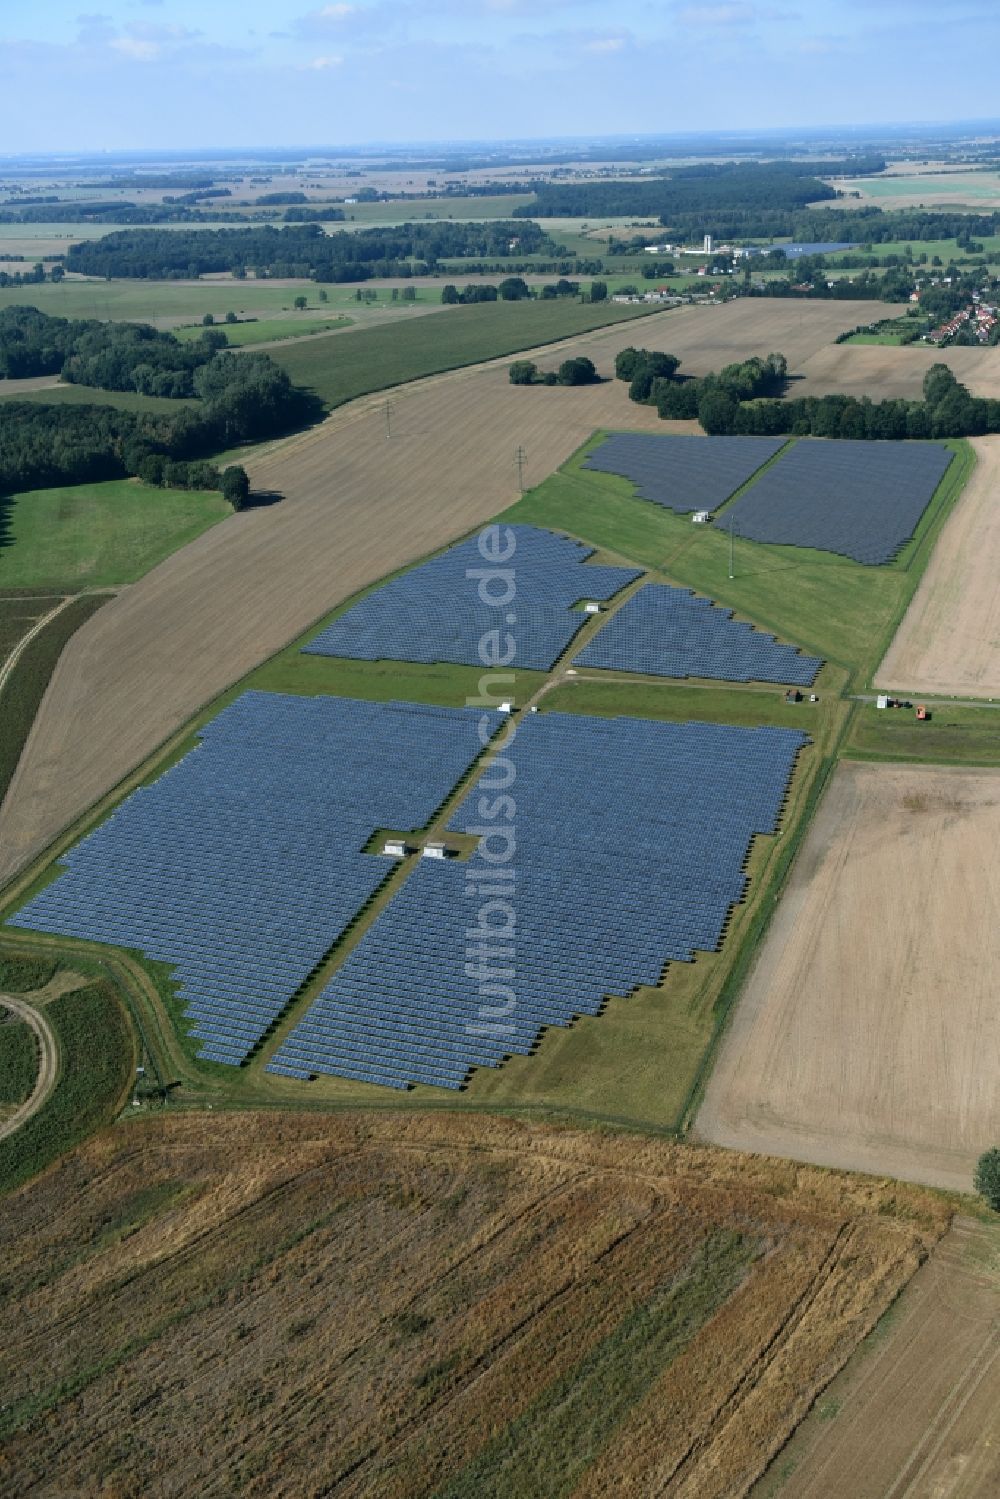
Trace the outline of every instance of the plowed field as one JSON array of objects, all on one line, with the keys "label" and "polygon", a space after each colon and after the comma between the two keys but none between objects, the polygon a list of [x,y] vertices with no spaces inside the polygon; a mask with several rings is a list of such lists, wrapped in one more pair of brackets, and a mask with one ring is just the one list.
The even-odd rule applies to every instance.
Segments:
[{"label": "plowed field", "polygon": [[932,1194],[704,1150],[479,1119],[185,1115],[136,1125],[99,1138],[0,1207],[3,1324],[0,1486],[9,1494],[226,1495],[514,1496],[672,1495],[700,1499],[743,1494],[943,1231],[946,1212]]},{"label": "plowed field", "polygon": [[696,1123],[699,1136],[728,1145],[969,1191],[977,1155],[1000,1135],[1000,990],[1000,883],[996,875],[996,851],[1000,837],[1000,773],[989,770],[841,763],[806,837],[729,1030]]}]

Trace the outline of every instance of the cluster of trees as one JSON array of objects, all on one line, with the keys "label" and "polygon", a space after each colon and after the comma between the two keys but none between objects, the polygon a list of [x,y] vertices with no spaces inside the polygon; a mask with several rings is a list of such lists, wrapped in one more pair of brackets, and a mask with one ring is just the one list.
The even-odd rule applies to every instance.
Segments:
[{"label": "cluster of trees", "polygon": [[[441,301],[446,304],[470,303],[501,300],[510,301],[528,300],[537,297],[542,300],[550,300],[581,295],[581,286],[579,282],[561,278],[554,283],[535,288],[528,285],[522,277],[512,276],[506,278],[497,285],[469,283],[461,292],[456,285],[449,283],[442,288]],[[607,299],[608,289],[606,282],[596,280],[591,283],[586,299],[592,302],[599,302]]]},{"label": "cluster of trees", "polygon": [[588,358],[580,356],[563,361],[556,371],[540,372],[536,364],[529,360],[517,360],[509,366],[509,382],[517,385],[580,386],[599,382],[600,378],[592,361]]},{"label": "cluster of trees", "polygon": [[702,418],[703,411],[709,421],[714,421],[715,406],[720,402],[737,407],[742,403],[782,395],[787,379],[787,361],[783,355],[774,353],[727,365],[720,371],[701,378],[675,378],[681,361],[673,355],[629,347],[620,352],[616,359],[616,377],[629,382],[629,398],[638,403],[656,405],[660,417],[678,419]]},{"label": "cluster of trees", "polygon": [[305,276],[318,281],[338,282],[423,273],[435,269],[441,259],[507,255],[513,240],[526,256],[554,247],[537,224],[497,221],[475,224],[443,220],[328,234],[316,223],[213,230],[124,230],[71,246],[65,261],[66,269],[95,276],[164,279],[228,272],[241,276],[252,270],[258,277]]},{"label": "cluster of trees", "polygon": [[151,481],[173,483],[184,470],[168,466],[196,461],[236,443],[280,435],[320,416],[320,402],[307,392],[293,386],[287,374],[263,354],[219,352],[194,372],[197,400],[168,412],[131,412],[104,405],[74,405],[10,401],[0,402],[0,493],[132,476],[150,477]]},{"label": "cluster of trees", "polygon": [[199,395],[198,372],[214,358],[226,341],[224,333],[207,333],[189,344],[142,324],[73,320],[49,316],[28,305],[0,310],[0,374],[12,378],[57,374],[68,382],[157,396],[191,398]]}]

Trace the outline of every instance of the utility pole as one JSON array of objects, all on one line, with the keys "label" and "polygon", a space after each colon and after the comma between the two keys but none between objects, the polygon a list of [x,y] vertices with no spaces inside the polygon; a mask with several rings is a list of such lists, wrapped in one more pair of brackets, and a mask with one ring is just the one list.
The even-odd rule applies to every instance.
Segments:
[{"label": "utility pole", "polygon": [[385,418],[385,434],[387,441],[391,436],[391,425],[392,403],[387,399],[384,404]]},{"label": "utility pole", "polygon": [[515,459],[518,471],[518,476],[519,492],[523,495],[525,491],[524,476],[524,467],[526,460],[526,454],[523,446],[519,445],[516,451]]},{"label": "utility pole", "polygon": [[734,575],[734,568],[733,515],[730,513],[729,534],[729,579],[733,581]]}]

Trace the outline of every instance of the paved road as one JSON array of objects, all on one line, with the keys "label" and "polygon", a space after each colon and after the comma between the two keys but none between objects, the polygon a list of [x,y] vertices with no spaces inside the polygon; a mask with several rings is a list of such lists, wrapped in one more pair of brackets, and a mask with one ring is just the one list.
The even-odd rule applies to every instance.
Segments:
[{"label": "paved road", "polygon": [[35,1086],[30,1096],[9,1119],[0,1124],[0,1141],[12,1134],[41,1109],[55,1086],[58,1075],[59,1057],[57,1041],[48,1022],[41,1013],[23,1000],[10,995],[0,994],[0,1004],[31,1028],[38,1042],[40,1061]]}]

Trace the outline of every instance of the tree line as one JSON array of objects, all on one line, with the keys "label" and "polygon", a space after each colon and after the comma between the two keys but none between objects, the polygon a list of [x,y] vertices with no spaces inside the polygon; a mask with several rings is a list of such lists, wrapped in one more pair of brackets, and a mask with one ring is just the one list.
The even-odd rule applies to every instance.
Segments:
[{"label": "tree line", "polygon": [[356,281],[376,277],[418,274],[434,270],[441,259],[507,255],[513,242],[524,255],[555,248],[537,224],[494,221],[476,224],[439,221],[327,234],[315,223],[278,227],[271,225],[239,229],[167,230],[124,230],[71,246],[65,260],[67,270],[95,276],[123,278],[166,279],[229,272],[242,277],[252,270],[258,277],[301,276],[322,282]]},{"label": "tree line", "polygon": [[787,362],[781,354],[752,358],[700,378],[677,378],[679,359],[642,349],[625,349],[616,357],[616,377],[628,381],[631,400],[655,406],[661,419],[696,419],[708,435],[783,435],[866,440],[892,440],[966,437],[1000,431],[1000,400],[974,397],[946,365],[937,362],[925,374],[920,402],[894,398],[878,402],[835,393],[820,397],[782,398],[787,376]]}]

